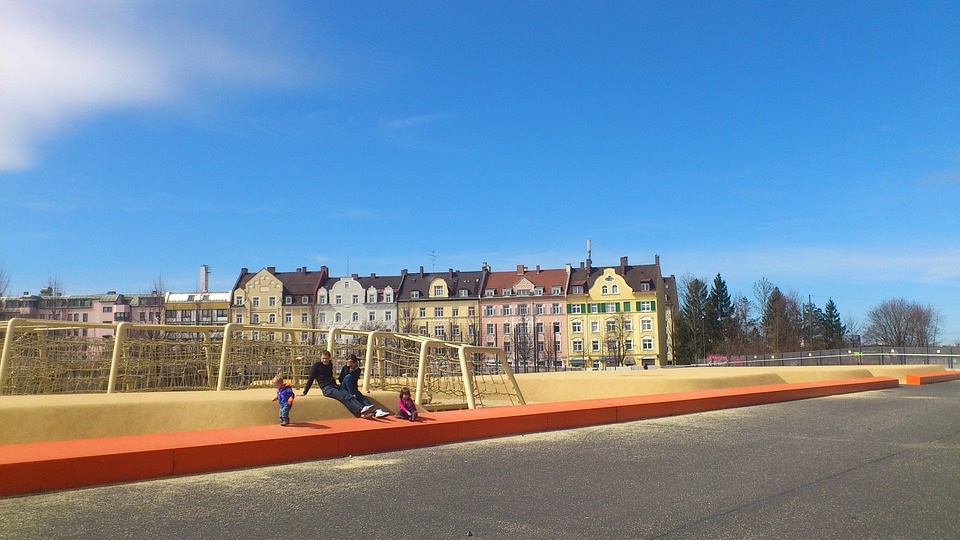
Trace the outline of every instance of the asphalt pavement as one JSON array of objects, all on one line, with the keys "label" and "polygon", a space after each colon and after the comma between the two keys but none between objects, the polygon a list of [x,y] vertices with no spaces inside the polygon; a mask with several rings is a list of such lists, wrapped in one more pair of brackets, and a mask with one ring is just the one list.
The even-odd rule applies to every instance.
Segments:
[{"label": "asphalt pavement", "polygon": [[595,539],[960,538],[960,381],[955,381],[625,423],[501,438],[395,452],[0,499],[0,538],[342,538],[347,539],[492,538]]}]

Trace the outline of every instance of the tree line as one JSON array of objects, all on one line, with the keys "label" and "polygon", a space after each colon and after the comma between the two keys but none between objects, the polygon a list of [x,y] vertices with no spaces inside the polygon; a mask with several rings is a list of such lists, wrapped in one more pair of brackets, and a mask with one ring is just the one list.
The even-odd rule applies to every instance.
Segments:
[{"label": "tree line", "polygon": [[835,302],[830,298],[821,309],[809,297],[805,300],[795,291],[783,291],[765,277],[753,284],[753,299],[740,294],[731,295],[722,276],[718,273],[710,285],[700,277],[685,276],[680,279],[678,290],[680,311],[674,318],[674,329],[670,345],[678,364],[701,362],[709,355],[738,356],[742,355],[828,349],[866,345],[881,345],[901,347],[937,346],[943,317],[936,308],[899,298],[884,301],[868,310],[864,324],[851,317],[843,319]]}]

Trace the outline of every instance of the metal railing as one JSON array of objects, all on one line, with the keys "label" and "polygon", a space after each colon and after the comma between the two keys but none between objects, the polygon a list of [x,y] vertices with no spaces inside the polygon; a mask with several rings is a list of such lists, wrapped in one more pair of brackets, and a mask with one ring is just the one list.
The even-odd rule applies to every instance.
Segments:
[{"label": "metal railing", "polygon": [[[309,369],[322,350],[344,357],[351,353],[364,360],[363,391],[415,387],[417,404],[464,401],[469,408],[483,405],[483,400],[524,404],[524,400],[508,363],[502,361],[502,351],[492,347],[480,347],[430,339],[417,335],[343,329],[309,329],[234,324],[223,326],[85,323],[12,318],[0,332],[3,345],[0,361],[0,394],[24,394],[196,390],[223,390],[267,386],[278,373],[296,386],[305,382]],[[107,338],[85,337],[90,329],[113,329],[114,335]],[[498,370],[491,372],[486,361],[494,357]]]},{"label": "metal railing", "polygon": [[808,351],[725,356],[717,355],[693,365],[698,366],[819,366],[842,365],[920,365],[939,364],[950,370],[960,368],[960,347],[907,347],[868,346],[864,347]]}]

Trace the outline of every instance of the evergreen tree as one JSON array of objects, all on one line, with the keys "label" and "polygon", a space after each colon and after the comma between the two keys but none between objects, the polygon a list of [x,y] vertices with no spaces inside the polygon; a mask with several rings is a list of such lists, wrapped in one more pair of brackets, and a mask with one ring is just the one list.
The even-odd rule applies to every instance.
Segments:
[{"label": "evergreen tree", "polygon": [[683,321],[683,359],[689,363],[697,359],[702,359],[706,350],[706,332],[705,328],[707,303],[707,287],[706,282],[698,278],[685,278],[683,286],[683,293],[681,309]]},{"label": "evergreen tree", "polygon": [[728,353],[729,330],[731,325],[732,303],[726,284],[719,273],[715,277],[707,300],[705,326],[707,352]]},{"label": "evergreen tree", "polygon": [[841,320],[839,312],[831,297],[826,304],[824,309],[822,330],[823,340],[823,346],[830,349],[842,347],[846,329]]}]

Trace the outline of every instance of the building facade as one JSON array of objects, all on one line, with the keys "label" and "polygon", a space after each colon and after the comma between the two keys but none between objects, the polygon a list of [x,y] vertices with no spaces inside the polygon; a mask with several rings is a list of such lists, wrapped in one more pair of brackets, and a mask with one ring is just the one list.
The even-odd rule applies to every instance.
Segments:
[{"label": "building facade", "polygon": [[277,272],[275,267],[266,267],[254,274],[243,267],[232,290],[233,300],[230,311],[231,322],[251,326],[264,325],[264,330],[252,330],[247,337],[253,339],[295,341],[301,343],[312,342],[317,338],[313,332],[297,332],[298,329],[317,329],[317,291],[328,276],[328,269],[324,266],[318,271],[309,271],[305,265],[292,272]]},{"label": "building facade", "polygon": [[490,270],[462,272],[451,269],[444,273],[425,273],[421,265],[419,273],[410,273],[403,271],[404,278],[398,299],[398,333],[416,333],[439,340],[480,345],[479,329],[482,322],[479,299]]},{"label": "building facade", "polygon": [[519,371],[558,369],[564,367],[568,356],[565,305],[565,298],[569,276],[568,269],[541,270],[539,266],[532,270],[518,264],[515,271],[490,272],[480,301],[482,321],[481,334],[484,345],[503,349],[505,359]]},{"label": "building facade", "polygon": [[317,328],[327,329],[332,327],[361,330],[397,331],[397,298],[405,276],[378,276],[374,274],[363,278],[354,273],[351,277],[329,278],[318,288],[317,299]]}]

